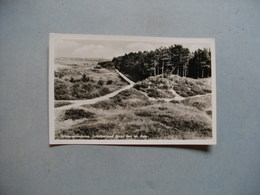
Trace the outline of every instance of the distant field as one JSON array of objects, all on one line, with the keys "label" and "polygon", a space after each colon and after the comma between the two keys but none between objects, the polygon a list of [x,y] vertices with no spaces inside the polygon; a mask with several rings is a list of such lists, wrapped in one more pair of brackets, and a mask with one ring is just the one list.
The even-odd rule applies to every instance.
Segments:
[{"label": "distant field", "polygon": [[[56,138],[58,139],[65,135],[68,136],[90,136],[90,137],[102,135],[111,136],[122,136],[126,139],[130,137],[134,139],[161,139],[206,139],[212,137],[211,100],[210,79],[190,79],[172,75],[173,76],[167,78],[155,77],[151,77],[143,81],[139,82],[131,89],[123,91],[109,100],[99,102],[92,105],[87,105],[77,108],[65,110],[56,110],[57,117],[55,122],[56,126]],[[188,97],[180,101],[175,101],[173,97],[177,96]]]},{"label": "distant field", "polygon": [[85,59],[63,58],[59,58],[55,60],[55,77],[54,84],[55,96],[55,100],[74,100],[89,99],[105,95],[119,89],[123,86],[127,85],[128,83],[118,76],[118,74],[113,70],[109,70],[101,67],[96,64],[103,60],[101,59]]}]

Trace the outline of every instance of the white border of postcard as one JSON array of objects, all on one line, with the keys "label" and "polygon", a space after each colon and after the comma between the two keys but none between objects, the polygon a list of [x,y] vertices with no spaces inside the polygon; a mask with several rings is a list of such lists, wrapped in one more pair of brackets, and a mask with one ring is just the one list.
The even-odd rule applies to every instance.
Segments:
[{"label": "white border of postcard", "polygon": [[[217,143],[216,122],[216,69],[215,46],[215,38],[178,38],[158,37],[136,36],[125,36],[103,35],[95,35],[73,34],[62,34],[50,33],[49,36],[49,144],[52,145],[77,144],[104,145],[214,145]],[[188,44],[205,43],[209,43],[211,51],[212,75],[212,138],[203,140],[127,140],[129,139],[121,140],[98,140],[94,139],[90,140],[84,140],[80,139],[76,140],[70,140],[66,139],[64,140],[60,140],[55,139],[55,132],[54,123],[55,119],[54,108],[54,61],[55,53],[54,55],[55,43],[56,38],[57,39],[87,40],[114,40],[123,41],[162,42],[173,42],[177,44],[190,43]]]}]

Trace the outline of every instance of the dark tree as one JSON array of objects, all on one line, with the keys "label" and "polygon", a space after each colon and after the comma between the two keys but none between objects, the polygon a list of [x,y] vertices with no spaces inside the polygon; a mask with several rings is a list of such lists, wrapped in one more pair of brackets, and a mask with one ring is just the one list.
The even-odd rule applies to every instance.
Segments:
[{"label": "dark tree", "polygon": [[[163,75],[175,74],[181,76],[187,76],[195,78],[198,78],[211,76],[211,64],[210,51],[205,49],[203,50],[200,49],[191,54],[188,48],[185,48],[181,45],[173,45],[169,47],[161,47],[153,51],[135,52],[131,52],[122,56],[114,57],[112,61],[109,65],[121,71],[131,79],[135,81],[142,80],[150,76]],[[107,66],[106,62],[103,66]]]},{"label": "dark tree", "polygon": [[182,76],[187,76],[188,72],[188,64],[190,57],[190,52],[188,48],[185,48],[181,45],[174,45],[169,48],[169,52],[171,59],[170,63],[170,67],[171,73],[173,73]]},{"label": "dark tree", "polygon": [[210,77],[211,75],[211,53],[209,49],[197,49],[199,50],[195,51],[189,62],[189,75],[187,76],[194,78],[201,78]]}]

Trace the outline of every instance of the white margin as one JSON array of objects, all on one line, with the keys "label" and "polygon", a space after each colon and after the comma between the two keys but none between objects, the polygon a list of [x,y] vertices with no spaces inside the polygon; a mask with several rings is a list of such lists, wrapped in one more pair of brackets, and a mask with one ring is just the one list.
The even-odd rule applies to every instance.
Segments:
[{"label": "white margin", "polygon": [[[72,34],[66,34],[50,33],[49,36],[49,144],[52,145],[78,144],[99,145],[217,145],[217,122],[216,89],[216,67],[215,44],[215,38],[180,38],[158,37],[131,36],[99,35]],[[85,40],[104,40],[127,41],[158,42],[173,42],[176,44],[191,43],[206,43],[210,44],[211,53],[212,81],[212,139],[194,140],[126,140],[84,140],[80,139],[76,140],[55,140],[55,127],[54,123],[55,119],[54,106],[54,73],[55,41],[57,39]]]}]

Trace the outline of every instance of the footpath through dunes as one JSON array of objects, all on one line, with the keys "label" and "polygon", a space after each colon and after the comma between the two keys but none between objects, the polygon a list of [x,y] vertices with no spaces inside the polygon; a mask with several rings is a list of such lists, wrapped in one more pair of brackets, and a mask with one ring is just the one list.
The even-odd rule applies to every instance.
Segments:
[{"label": "footpath through dunes", "polygon": [[70,104],[69,105],[61,106],[54,109],[56,110],[62,110],[69,109],[82,106],[82,105],[93,104],[98,103],[96,102],[107,100],[115,96],[121,92],[128,89],[132,88],[134,86],[135,82],[132,81],[116,69],[114,70],[125,80],[130,84],[120,89],[106,95],[91,99],[83,100],[60,100],[59,103],[65,102]]},{"label": "footpath through dunes", "polygon": [[119,71],[115,69],[119,76],[129,83],[129,85],[125,86],[120,89],[106,95],[91,99],[81,100],[60,100],[55,102],[65,105],[55,108],[55,110],[62,110],[74,108],[79,107],[83,105],[87,105],[94,104],[101,101],[107,100],[117,95],[121,92],[132,88],[133,87],[141,92],[145,95],[152,101],[162,100],[167,102],[174,101],[182,101],[188,98],[194,97],[202,97],[206,95],[211,93],[211,78],[199,79],[194,79],[185,77],[181,77],[176,75],[172,75],[165,78],[160,75],[156,76],[150,77],[142,81],[136,83],[131,80]]},{"label": "footpath through dunes", "polygon": [[[55,109],[55,127],[57,139],[64,139],[64,136],[70,138],[70,136],[90,136],[85,139],[99,139],[98,136],[111,136],[111,139],[117,139],[116,136],[129,136],[133,139],[175,139],[181,140],[186,139],[207,139],[212,137],[212,96],[207,85],[210,79],[193,79],[172,75],[166,78],[159,75],[154,77],[150,77],[142,81],[135,83],[117,71],[129,84],[119,90],[107,95],[92,99],[86,100],[79,100],[67,106],[59,107]],[[146,138],[141,137],[146,135]]]}]

